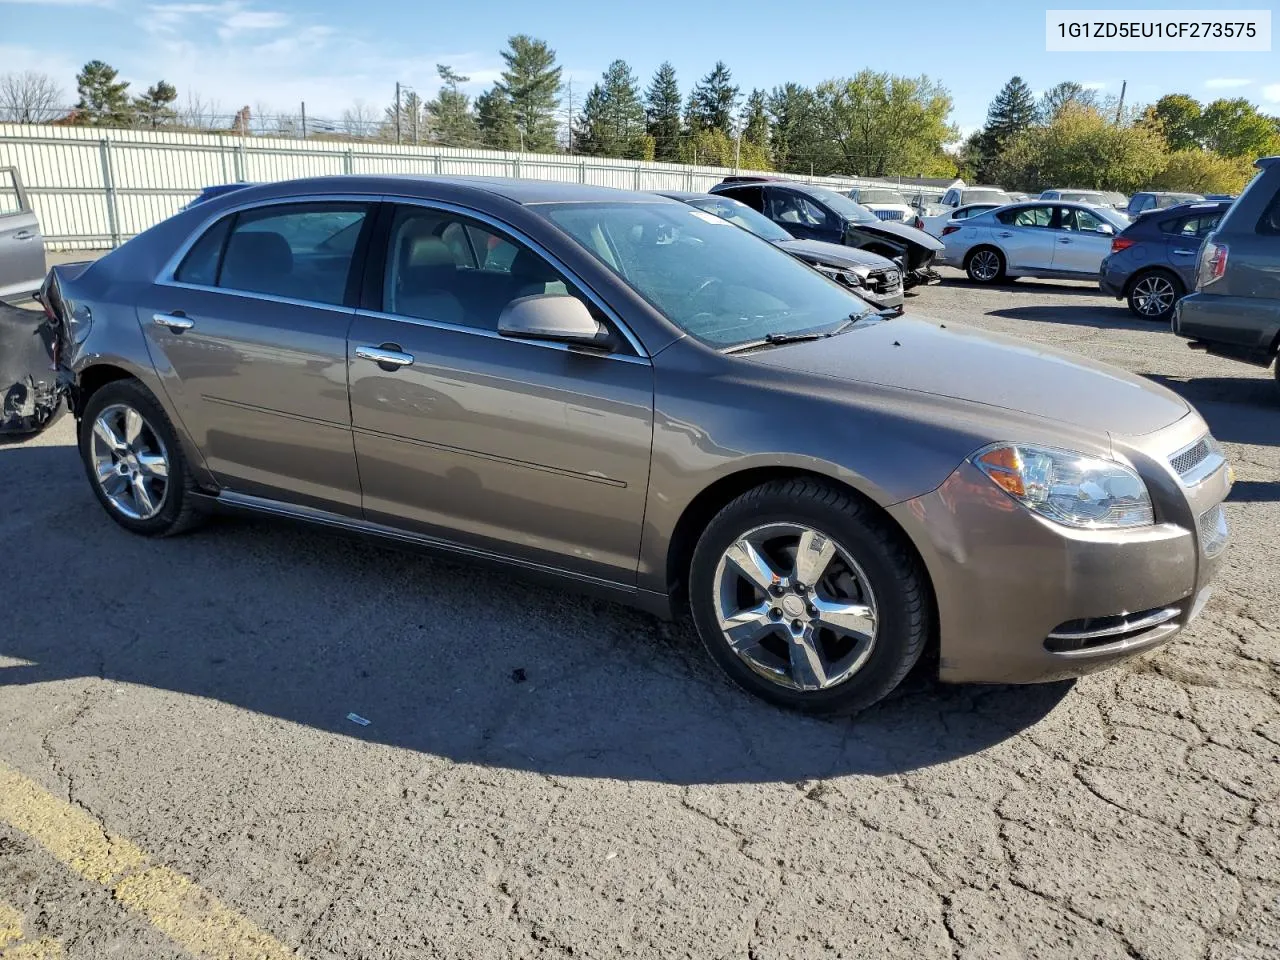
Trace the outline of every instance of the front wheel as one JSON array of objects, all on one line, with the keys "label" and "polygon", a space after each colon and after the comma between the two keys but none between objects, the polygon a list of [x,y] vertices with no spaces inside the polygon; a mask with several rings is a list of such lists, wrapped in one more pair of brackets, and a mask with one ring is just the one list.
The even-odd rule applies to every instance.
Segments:
[{"label": "front wheel", "polygon": [[965,266],[967,274],[970,280],[976,283],[989,284],[997,282],[1003,278],[1006,270],[1006,266],[1004,258],[1000,251],[990,247],[980,247],[969,254],[966,260]]},{"label": "front wheel", "polygon": [[849,493],[816,480],[796,479],[765,484],[733,500],[711,521],[696,546],[690,572],[689,595],[696,628],[712,659],[740,686],[774,704],[817,714],[852,714],[870,706],[891,692],[919,659],[929,633],[931,613],[925,575],[899,533],[869,505]]},{"label": "front wheel", "polygon": [[79,427],[79,445],[82,461],[94,493],[113,520],[132,532],[149,536],[167,536],[186,530],[200,520],[193,495],[195,490],[178,438],[161,406],[140,382],[130,379],[111,382],[88,397]]}]

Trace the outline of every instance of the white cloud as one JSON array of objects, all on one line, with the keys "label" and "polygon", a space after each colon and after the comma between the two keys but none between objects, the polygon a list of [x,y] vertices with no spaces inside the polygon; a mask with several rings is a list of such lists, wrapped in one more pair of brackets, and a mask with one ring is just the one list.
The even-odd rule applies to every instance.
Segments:
[{"label": "white cloud", "polygon": [[1204,86],[1209,89],[1232,89],[1250,86],[1254,82],[1250,79],[1240,78],[1212,78],[1205,81]]},{"label": "white cloud", "polygon": [[1263,98],[1269,102],[1280,103],[1280,84],[1272,84],[1264,87],[1261,92]]},{"label": "white cloud", "polygon": [[1080,84],[1081,87],[1086,90],[1097,91],[1101,91],[1106,89],[1108,85],[1107,82],[1101,81],[1087,81]]}]

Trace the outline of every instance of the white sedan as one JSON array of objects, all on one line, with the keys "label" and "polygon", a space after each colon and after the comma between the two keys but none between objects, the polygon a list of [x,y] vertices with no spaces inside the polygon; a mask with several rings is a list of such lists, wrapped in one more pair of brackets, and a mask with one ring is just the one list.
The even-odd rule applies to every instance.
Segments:
[{"label": "white sedan", "polygon": [[1127,219],[1113,210],[1079,203],[1034,201],[1004,206],[969,218],[947,229],[942,238],[945,248],[938,262],[965,270],[971,280],[978,283],[994,283],[1006,278],[1022,277],[1097,280],[1102,259],[1110,253],[1112,239],[1128,225]]},{"label": "white sedan", "polygon": [[917,215],[912,225],[936,237],[942,237],[944,228],[954,222],[966,220],[978,214],[997,208],[1003,204],[987,202],[971,204],[957,208],[944,208],[940,212],[922,216]]},{"label": "white sedan", "polygon": [[908,204],[900,192],[884,188],[857,188],[849,191],[848,196],[856,202],[872,211],[879,220],[902,222],[909,224],[916,215],[915,209]]}]

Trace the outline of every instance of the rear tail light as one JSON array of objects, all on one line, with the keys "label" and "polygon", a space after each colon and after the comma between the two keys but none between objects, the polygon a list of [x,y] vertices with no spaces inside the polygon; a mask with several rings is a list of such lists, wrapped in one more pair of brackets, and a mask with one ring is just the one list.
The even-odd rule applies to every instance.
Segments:
[{"label": "rear tail light", "polygon": [[944,237],[960,230],[962,228],[958,225],[945,225],[942,230],[940,235]]},{"label": "rear tail light", "polygon": [[1225,273],[1228,260],[1228,247],[1224,244],[1219,244],[1206,240],[1201,249],[1197,268],[1196,289],[1201,290],[1222,277]]},{"label": "rear tail light", "polygon": [[1111,243],[1111,253],[1116,254],[1135,245],[1137,241],[1121,236],[1116,236]]}]

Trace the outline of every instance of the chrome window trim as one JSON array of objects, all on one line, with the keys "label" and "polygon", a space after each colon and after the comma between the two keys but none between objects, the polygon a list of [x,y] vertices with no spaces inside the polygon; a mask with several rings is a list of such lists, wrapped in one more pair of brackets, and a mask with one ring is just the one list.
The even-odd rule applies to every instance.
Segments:
[{"label": "chrome window trim", "polygon": [[[584,293],[600,311],[607,316],[635,352],[638,358],[648,360],[649,354],[621,317],[611,308],[572,270],[559,258],[537,242],[512,225],[481,211],[448,201],[439,201],[426,198],[386,195],[381,198],[386,202],[441,211],[469,218],[488,225],[523,244],[548,261],[578,289]],[[487,334],[492,332],[462,325],[445,324],[445,326]],[[414,319],[388,313],[390,319]]]},{"label": "chrome window trim", "polygon": [[356,309],[355,316],[390,321],[428,328],[481,336],[488,338],[569,352],[580,353],[598,358],[645,365],[650,365],[650,359],[646,356],[636,356],[624,353],[605,353],[575,348],[568,344],[544,340],[518,338],[505,336],[497,331],[461,324],[424,318],[413,317],[381,311]]},{"label": "chrome window trim", "polygon": [[[381,193],[377,194],[307,194],[275,197],[242,202],[205,217],[163,266],[154,281],[156,285],[249,297],[283,304],[351,311],[377,317],[488,335],[498,334],[477,328],[372,311],[356,310],[344,305],[206,285],[186,283],[176,279],[175,274],[192,247],[212,227],[226,217],[262,207],[311,203],[356,203],[375,204],[385,202],[422,207],[463,216],[488,225],[524,244],[547,260],[589,298],[596,307],[607,316],[635,352],[635,357],[615,353],[604,355],[619,359],[649,360],[650,354],[616,311],[611,308],[573,271],[543,246],[510,224],[475,209],[446,201]],[[569,350],[567,345],[536,341],[523,342]]]}]

